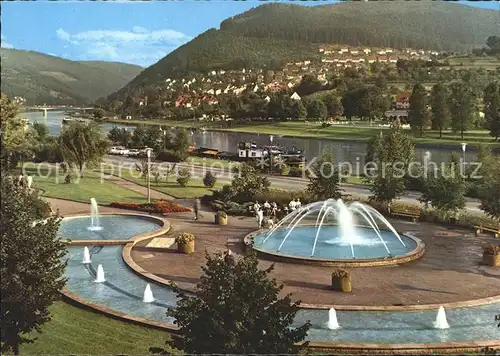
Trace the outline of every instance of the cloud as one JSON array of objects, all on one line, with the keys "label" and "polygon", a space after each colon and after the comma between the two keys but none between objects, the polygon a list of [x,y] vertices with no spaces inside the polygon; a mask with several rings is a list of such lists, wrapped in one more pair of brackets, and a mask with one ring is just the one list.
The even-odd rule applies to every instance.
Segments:
[{"label": "cloud", "polygon": [[6,37],[3,35],[0,36],[1,48],[5,48],[10,49],[14,48],[13,45],[7,42],[6,41]]},{"label": "cloud", "polygon": [[138,26],[134,26],[131,31],[113,30],[92,30],[71,34],[61,28],[56,31],[57,37],[62,40],[73,46],[81,60],[95,60],[118,61],[138,64],[143,65],[151,65],[179,46],[189,41],[191,37],[186,35],[181,32],[169,29],[155,30],[151,30]]}]

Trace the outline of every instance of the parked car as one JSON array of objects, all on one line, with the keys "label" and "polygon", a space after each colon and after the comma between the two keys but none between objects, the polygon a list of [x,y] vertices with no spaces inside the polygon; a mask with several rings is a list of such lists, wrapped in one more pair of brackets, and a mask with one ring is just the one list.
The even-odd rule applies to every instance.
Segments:
[{"label": "parked car", "polygon": [[147,157],[147,151],[150,150],[151,150],[151,156],[153,159],[154,155],[154,151],[150,148],[146,147],[147,148],[144,148],[140,150],[139,149],[139,153],[138,156],[141,157]]},{"label": "parked car", "polygon": [[127,156],[128,155],[130,157],[134,156],[135,157],[141,156],[140,155],[141,151],[138,149],[130,149],[129,148]]},{"label": "parked car", "polygon": [[113,146],[108,152],[109,154],[118,155],[127,155],[129,151],[129,150],[124,147],[120,146]]}]

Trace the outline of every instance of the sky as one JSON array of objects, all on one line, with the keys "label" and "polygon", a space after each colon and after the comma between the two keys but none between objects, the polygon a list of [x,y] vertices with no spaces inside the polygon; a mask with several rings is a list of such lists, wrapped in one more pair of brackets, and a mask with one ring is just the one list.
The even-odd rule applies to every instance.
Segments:
[{"label": "sky", "polygon": [[[29,2],[21,1],[2,2],[1,11],[1,47],[36,51],[73,60],[97,60],[123,62],[147,66],[152,65],[173,50],[210,28],[218,28],[222,20],[248,10],[264,3],[263,1],[234,1],[226,0],[198,1],[194,0],[176,1],[135,2],[119,1],[114,2],[66,1],[42,1]],[[487,2],[458,1],[458,3],[490,9],[500,10],[500,2],[493,1]],[[328,1],[304,2],[299,3],[310,6],[334,2]]]}]

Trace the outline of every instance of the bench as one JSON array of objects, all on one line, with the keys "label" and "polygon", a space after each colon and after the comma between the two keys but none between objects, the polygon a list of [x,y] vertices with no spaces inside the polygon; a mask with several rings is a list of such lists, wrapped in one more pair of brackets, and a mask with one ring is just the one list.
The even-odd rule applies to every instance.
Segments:
[{"label": "bench", "polygon": [[417,222],[419,220],[420,216],[420,211],[404,209],[390,209],[390,214],[394,216],[398,216],[410,218],[415,222]]},{"label": "bench", "polygon": [[491,232],[494,233],[495,238],[499,238],[500,236],[500,222],[497,226],[493,225],[485,224],[480,224],[473,227],[476,229],[476,236],[477,236],[485,231]]}]

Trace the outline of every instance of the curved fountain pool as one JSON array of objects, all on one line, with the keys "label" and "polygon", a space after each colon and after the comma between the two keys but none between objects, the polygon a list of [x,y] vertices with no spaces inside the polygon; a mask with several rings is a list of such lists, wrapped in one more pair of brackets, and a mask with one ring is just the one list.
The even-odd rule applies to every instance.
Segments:
[{"label": "curved fountain pool", "polygon": [[[434,329],[433,322],[436,317],[437,310],[411,311],[386,311],[374,312],[352,311],[337,311],[340,328],[332,331],[327,327],[329,310],[300,309],[293,325],[300,325],[309,319],[313,323],[307,338],[314,341],[356,344],[367,343],[389,344],[402,343],[423,343],[464,342],[476,340],[493,341],[500,339],[500,331],[496,326],[494,316],[500,309],[500,302],[476,307],[450,309],[446,310],[450,329]],[[127,267],[123,261],[120,246],[91,247],[92,264],[86,265],[82,264],[83,251],[82,247],[70,247],[67,271],[67,289],[90,302],[98,304],[114,311],[163,323],[172,323],[172,319],[166,316],[167,308],[175,306],[177,298],[175,294],[169,287],[152,283],[145,280]],[[106,272],[106,283],[95,283],[96,270],[100,263]],[[143,303],[143,293],[148,283],[150,283],[155,302],[151,303]]]},{"label": "curved fountain pool", "polygon": [[342,200],[329,199],[307,205],[290,213],[268,232],[253,234],[253,248],[259,251],[277,256],[318,262],[333,261],[345,263],[352,261],[392,260],[423,252],[423,243],[414,238],[399,234],[381,214],[370,206],[357,202],[346,205]]},{"label": "curved fountain pool", "polygon": [[58,233],[61,238],[68,238],[76,240],[100,240],[123,239],[128,239],[136,235],[149,232],[153,232],[162,226],[159,222],[149,218],[136,215],[129,215],[112,214],[108,215],[99,215],[99,226],[93,226],[93,217],[87,216],[67,217],[62,220]]}]

